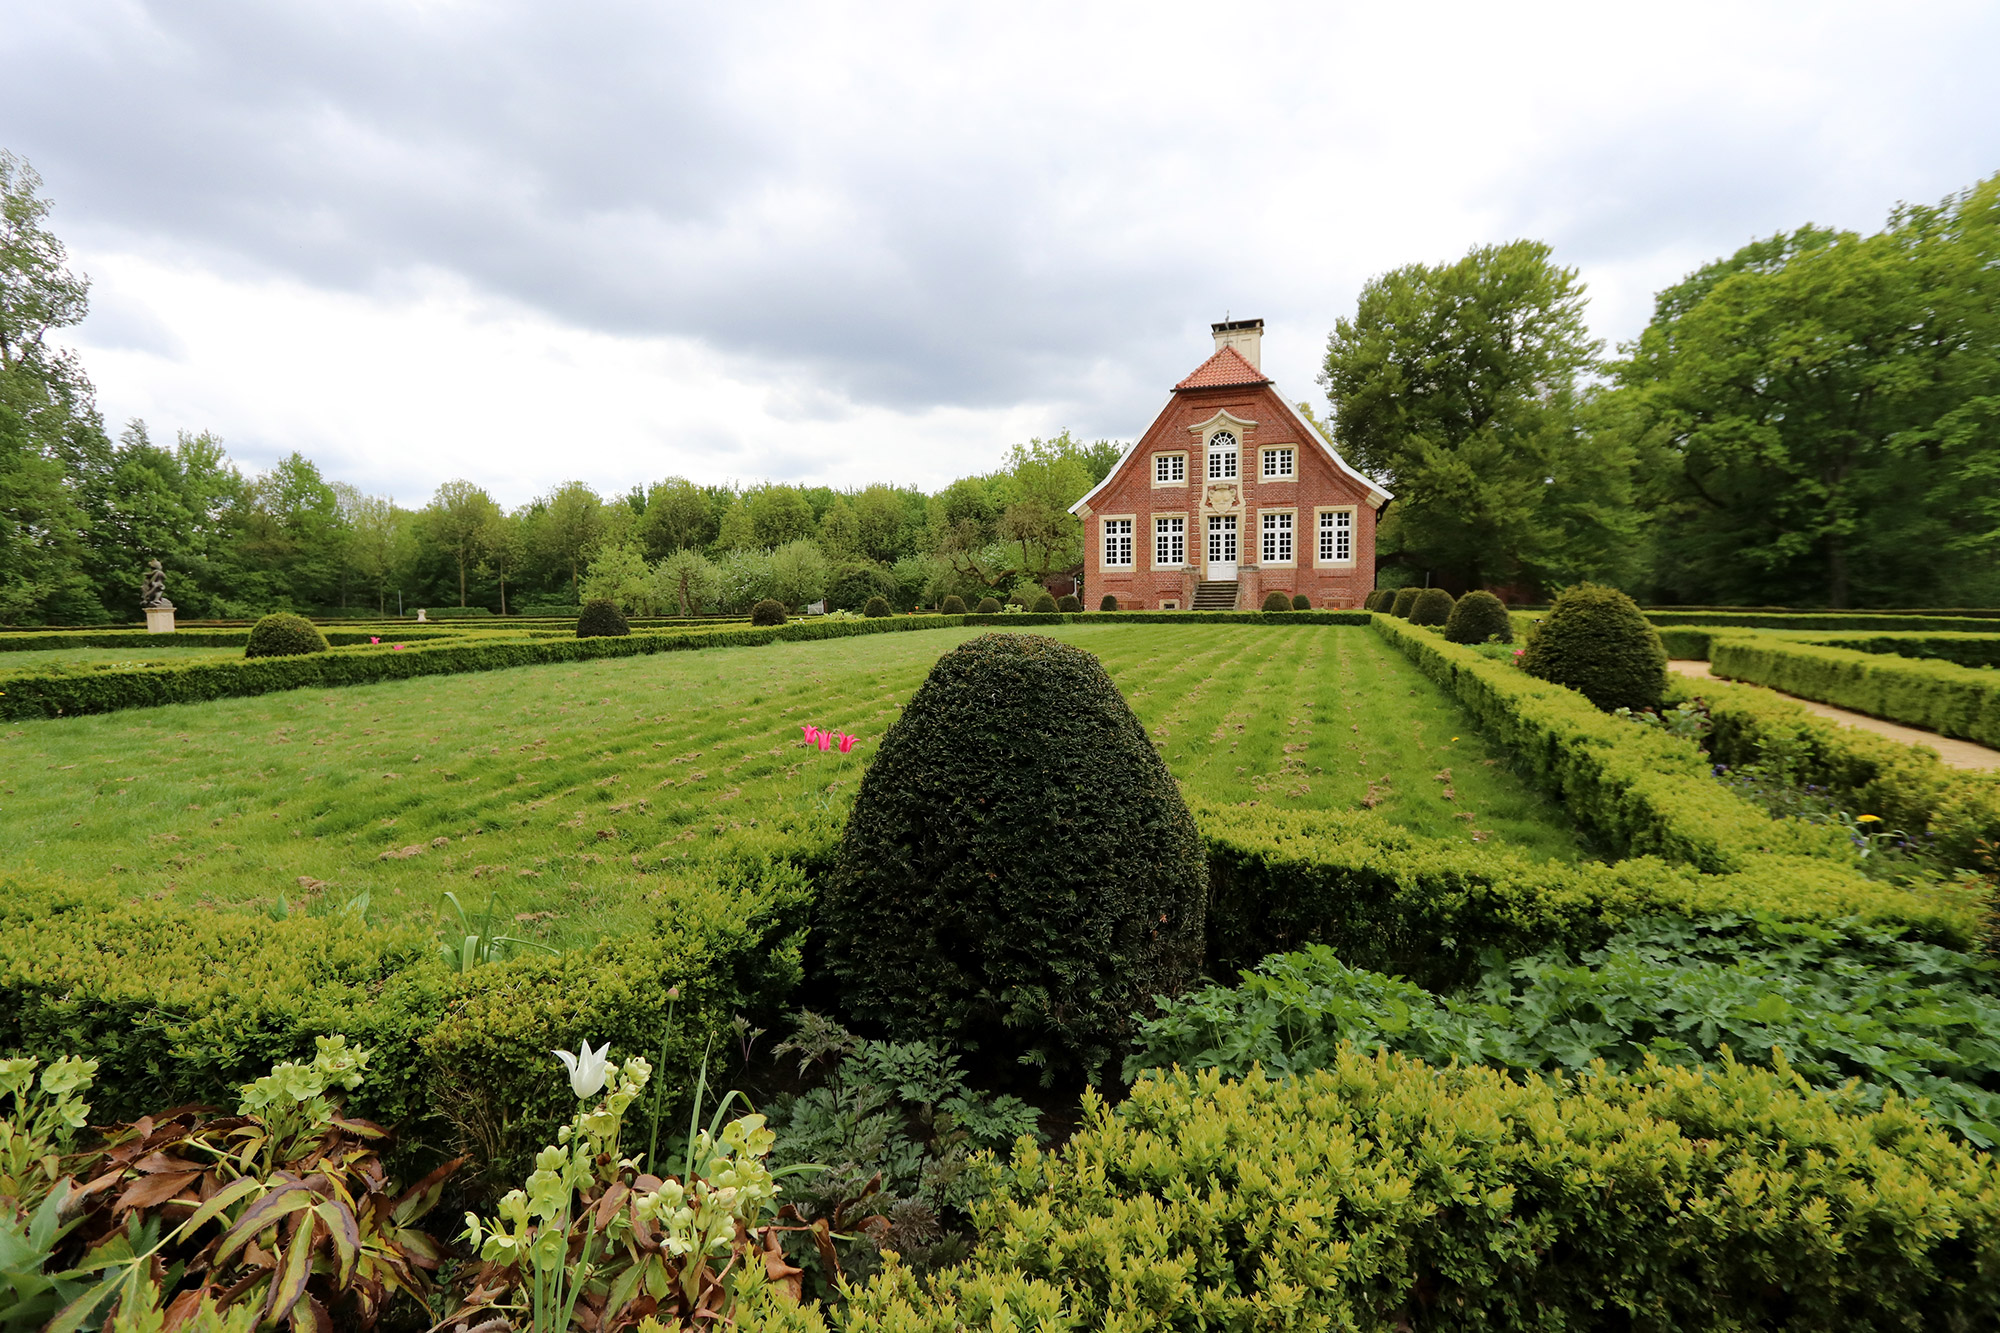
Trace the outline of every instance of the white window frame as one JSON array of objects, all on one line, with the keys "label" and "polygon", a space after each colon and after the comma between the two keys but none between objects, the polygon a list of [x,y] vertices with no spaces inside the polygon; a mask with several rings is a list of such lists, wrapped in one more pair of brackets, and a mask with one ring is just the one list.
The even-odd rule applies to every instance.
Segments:
[{"label": "white window frame", "polygon": [[[1153,554],[1152,569],[1177,569],[1186,567],[1187,529],[1187,517],[1183,514],[1155,514],[1152,519],[1153,535]],[[1162,559],[1162,541],[1178,538],[1181,553],[1178,559]],[[1178,531],[1163,531],[1163,527],[1170,524],[1180,524]]]},{"label": "white window frame", "polygon": [[1258,542],[1259,567],[1294,567],[1296,563],[1297,511],[1290,508],[1259,510]]},{"label": "white window frame", "polygon": [[[1210,435],[1204,443],[1205,467],[1204,472],[1209,482],[1241,480],[1240,460],[1243,446],[1241,441],[1234,432],[1226,429],[1219,429]],[[1226,436],[1232,441],[1228,449],[1218,449],[1215,445],[1215,440]],[[1227,473],[1218,470],[1218,466],[1226,457],[1228,461]]]},{"label": "white window frame", "polygon": [[[1267,481],[1294,481],[1297,476],[1297,448],[1290,444],[1260,448],[1260,479]],[[1284,471],[1273,471],[1273,462],[1283,459]]]},{"label": "white window frame", "polygon": [[[1128,570],[1135,568],[1136,543],[1136,515],[1105,515],[1100,521],[1100,537],[1101,567],[1105,569]],[[1122,540],[1125,559],[1120,561],[1113,558],[1115,548],[1114,543]],[[1122,531],[1117,528],[1122,524]]]},{"label": "white window frame", "polygon": [[[1357,542],[1358,517],[1356,505],[1322,506],[1315,510],[1314,538],[1316,567],[1339,568],[1352,568],[1356,563],[1355,554]],[[1343,558],[1339,553],[1339,540],[1343,530],[1337,519],[1339,515],[1345,515],[1344,534],[1346,538],[1347,554]],[[1330,545],[1334,554],[1323,554]]]},{"label": "white window frame", "polygon": [[1232,539],[1234,550],[1232,556],[1222,562],[1236,565],[1239,569],[1247,562],[1243,560],[1243,525],[1236,513],[1208,515],[1208,522],[1203,525],[1201,533],[1204,543],[1202,550],[1204,570],[1221,558],[1214,555],[1211,541],[1212,535],[1226,532]]},{"label": "white window frame", "polygon": [[[1153,456],[1153,479],[1152,484],[1155,488],[1166,487],[1184,487],[1187,483],[1187,471],[1188,455],[1186,450],[1157,452]],[[1162,470],[1179,472],[1179,476],[1162,478]]]}]

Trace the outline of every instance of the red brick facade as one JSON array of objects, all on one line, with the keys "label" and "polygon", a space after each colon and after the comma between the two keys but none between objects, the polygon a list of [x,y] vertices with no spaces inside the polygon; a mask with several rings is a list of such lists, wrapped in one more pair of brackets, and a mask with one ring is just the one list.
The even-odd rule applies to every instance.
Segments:
[{"label": "red brick facade", "polygon": [[[1174,389],[1172,400],[1101,484],[1071,508],[1085,523],[1084,593],[1089,610],[1108,592],[1126,609],[1190,608],[1198,581],[1229,579],[1226,558],[1233,535],[1237,609],[1257,609],[1268,592],[1305,593],[1315,607],[1358,608],[1375,583],[1374,544],[1377,515],[1390,495],[1349,467],[1255,367],[1256,340],[1225,339],[1224,329],[1246,325],[1217,326],[1218,352]],[[1250,347],[1252,359],[1241,356],[1229,342]]]}]

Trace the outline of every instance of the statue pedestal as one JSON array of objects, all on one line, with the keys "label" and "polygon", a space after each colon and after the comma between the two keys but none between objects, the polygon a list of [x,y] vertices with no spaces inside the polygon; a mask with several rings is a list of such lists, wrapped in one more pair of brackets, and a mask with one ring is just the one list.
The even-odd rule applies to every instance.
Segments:
[{"label": "statue pedestal", "polygon": [[148,633],[172,633],[176,631],[174,608],[170,607],[144,608]]}]

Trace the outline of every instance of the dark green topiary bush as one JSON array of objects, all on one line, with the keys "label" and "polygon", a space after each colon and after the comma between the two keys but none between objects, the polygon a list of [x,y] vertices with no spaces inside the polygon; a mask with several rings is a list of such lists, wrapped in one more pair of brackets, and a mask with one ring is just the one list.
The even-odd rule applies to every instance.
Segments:
[{"label": "dark green topiary bush", "polygon": [[1081,599],[1072,594],[1057,599],[1057,609],[1064,613],[1077,613],[1083,610]]},{"label": "dark green topiary bush", "polygon": [[1311,599],[1306,595],[1301,593],[1294,595],[1291,601],[1291,609],[1299,611],[1303,611],[1312,609]]},{"label": "dark green topiary bush", "polygon": [[863,614],[869,618],[884,618],[891,615],[891,608],[886,599],[880,596],[873,596],[868,599],[863,609]]},{"label": "dark green topiary bush", "polygon": [[1403,619],[1407,619],[1416,600],[1423,590],[1412,585],[1396,591],[1387,609],[1389,613]]},{"label": "dark green topiary bush", "polygon": [[1477,644],[1492,641],[1507,643],[1513,640],[1511,621],[1504,603],[1493,594],[1482,589],[1474,589],[1458,600],[1445,624],[1445,637],[1450,643]]},{"label": "dark green topiary bush", "polygon": [[608,599],[595,599],[584,605],[577,621],[576,634],[578,638],[624,636],[630,634],[629,623],[616,603]]},{"label": "dark green topiary bush", "polygon": [[983,615],[997,614],[1001,608],[1001,603],[990,595],[981,599],[976,607],[976,613]]},{"label": "dark green topiary bush", "polygon": [[962,615],[966,613],[966,604],[960,596],[953,594],[945,597],[940,608],[941,614],[954,615]]},{"label": "dark green topiary bush", "polygon": [[987,634],[942,657],[885,738],[866,772],[821,901],[828,963],[855,1015],[902,1039],[977,1040],[984,1050],[1029,1051],[1052,1072],[1115,1078],[1118,1056],[1155,995],[1176,996],[1198,981],[1203,953],[1208,871],[1201,837],[1163,760],[1095,656],[1060,641],[1033,634]]},{"label": "dark green topiary bush", "polygon": [[1033,597],[1027,608],[1032,612],[1039,614],[1054,614],[1059,610],[1055,597],[1045,591]]},{"label": "dark green topiary bush", "polygon": [[291,613],[275,613],[261,618],[253,625],[246,643],[245,658],[292,656],[328,651],[329,645],[319,628],[306,618]]},{"label": "dark green topiary bush", "polygon": [[1605,712],[1625,707],[1637,710],[1658,707],[1665,687],[1667,655],[1658,634],[1629,596],[1614,588],[1582,583],[1561,593],[1529,639],[1522,658],[1523,667],[1537,677],[1578,690]]},{"label": "dark green topiary bush", "polygon": [[764,599],[756,603],[751,609],[751,622],[753,626],[765,627],[783,625],[787,620],[787,609],[784,604],[774,599]]},{"label": "dark green topiary bush", "polygon": [[828,583],[825,598],[828,609],[852,611],[863,610],[871,597],[879,597],[892,602],[901,589],[892,573],[874,564],[846,564],[838,568]]},{"label": "dark green topiary bush", "polygon": [[1279,612],[1291,610],[1291,604],[1289,596],[1281,591],[1274,590],[1266,594],[1263,599],[1261,609],[1266,612]]},{"label": "dark green topiary bush", "polygon": [[1105,594],[1100,601],[1100,612],[1116,612],[1119,608],[1118,599],[1113,594]]},{"label": "dark green topiary bush", "polygon": [[1390,609],[1396,592],[1390,589],[1377,589],[1370,592],[1364,603],[1364,609],[1372,611],[1387,613]]},{"label": "dark green topiary bush", "polygon": [[1456,600],[1447,590],[1433,587],[1422,590],[1411,604],[1406,618],[1414,625],[1441,626],[1448,621]]}]

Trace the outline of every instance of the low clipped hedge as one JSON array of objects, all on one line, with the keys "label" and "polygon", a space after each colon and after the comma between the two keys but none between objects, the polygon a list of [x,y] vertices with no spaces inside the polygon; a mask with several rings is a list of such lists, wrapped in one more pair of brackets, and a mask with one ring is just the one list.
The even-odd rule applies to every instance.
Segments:
[{"label": "low clipped hedge", "polygon": [[2000,633],[1939,633],[1888,633],[1868,635],[1843,635],[1813,636],[1811,643],[1869,653],[1946,661],[1969,667],[2000,667]]},{"label": "low clipped hedge", "polygon": [[995,1195],[976,1210],[979,1244],[968,1262],[923,1278],[896,1263],[854,1293],[841,1325],[929,1333],[975,1328],[1116,1328],[1134,1333],[1201,1328],[1447,1329],[1499,1333],[1595,1328],[1687,1330],[1989,1328],[2000,1302],[2000,1168],[1897,1103],[1866,1113],[1837,1095],[1800,1091],[1780,1072],[1731,1066],[1715,1073],[1656,1066],[1632,1073],[1517,1079],[1481,1067],[1441,1069],[1393,1055],[1367,1057],[1345,1047],[1331,1067],[1281,1081],[1174,1072],[1145,1075],[1116,1108],[1090,1094],[1076,1135],[1054,1152],[1023,1142],[996,1174]]},{"label": "low clipped hedge", "polygon": [[764,629],[735,625],[600,638],[449,635],[398,651],[390,644],[303,657],[216,662],[83,673],[22,674],[0,678],[0,719],[10,720],[109,712],[129,708],[259,695],[290,689],[360,685],[390,680],[663,652],[760,645],[945,627],[963,622],[960,617],[914,616],[872,620],[802,621]]},{"label": "low clipped hedge", "polygon": [[1759,629],[1852,632],[1880,632],[1951,631],[1992,634],[1999,628],[1992,617],[2000,616],[2000,610],[1982,615],[1958,614],[1701,610],[1648,609],[1643,614],[1657,626],[1681,625],[1728,629]]},{"label": "low clipped hedge", "polygon": [[[76,649],[130,649],[137,651],[172,650],[176,648],[244,648],[249,641],[249,628],[200,630],[180,629],[171,634],[155,634],[143,631],[0,633],[0,653],[15,651],[42,651]],[[465,637],[467,632],[453,629],[410,629],[399,627],[321,630],[328,644],[334,647],[361,645],[394,635],[398,641],[412,642]]]},{"label": "low clipped hedge", "polygon": [[[1227,977],[1272,953],[1325,943],[1350,964],[1410,978],[1432,988],[1457,988],[1477,978],[1482,949],[1517,958],[1553,946],[1579,951],[1597,948],[1619,927],[1643,916],[1734,912],[1805,921],[1851,917],[1952,947],[1969,947],[1983,925],[1977,901],[1920,894],[1861,876],[1841,860],[1794,853],[1745,855],[1741,869],[1718,874],[1648,855],[1611,864],[1542,862],[1509,848],[1424,838],[1359,811],[1309,812],[1196,804],[1209,858],[1208,972]],[[1711,779],[1716,792],[1762,817]]]},{"label": "low clipped hedge", "polygon": [[1260,611],[1127,611],[1048,615],[1029,612],[968,615],[962,622],[967,625],[1021,626],[1030,625],[1113,623],[1233,624],[1240,625],[1276,624],[1365,625],[1372,619],[1368,613],[1356,610],[1326,610],[1267,612]]},{"label": "low clipped hedge", "polygon": [[1828,860],[1842,875],[1859,879],[1846,865],[1845,836],[1829,827],[1776,820],[1713,780],[1709,759],[1696,744],[1601,713],[1576,693],[1418,629],[1378,617],[1375,628],[1458,701],[1489,739],[1512,754],[1518,767],[1599,842],[1620,856],[1656,856],[1712,874],[1736,874],[1764,864],[1761,857]]},{"label": "low clipped hedge", "polygon": [[1711,643],[1710,660],[1714,674],[1950,736],[2000,747],[2000,672],[1938,661],[1889,656],[1760,635],[1718,637]]},{"label": "low clipped hedge", "polygon": [[515,1179],[576,1103],[549,1052],[588,1039],[657,1061],[666,1026],[669,987],[680,991],[665,1077],[678,1095],[690,1091],[707,1043],[728,1030],[735,1012],[772,1014],[799,981],[808,889],[801,869],[772,862],[704,880],[664,879],[652,927],[553,957],[536,954],[456,973],[441,962],[434,932],[413,924],[377,928],[343,916],[284,918],[128,899],[114,890],[43,877],[0,875],[0,1051],[77,1054],[101,1063],[92,1099],[100,1123],[199,1100],[227,1105],[236,1087],[282,1060],[311,1056],[314,1035],[340,1032],[376,1053],[369,1079],[351,1103],[355,1113],[401,1129],[401,1152],[438,1158],[469,1148],[497,1180]]},{"label": "low clipped hedge", "polygon": [[1783,752],[1799,764],[1798,779],[1835,793],[1854,813],[1874,813],[1892,829],[1932,838],[1932,851],[1961,868],[1982,869],[1980,841],[2000,848],[2000,774],[1947,767],[1933,751],[1823,719],[1796,702],[1766,690],[1715,680],[1680,680],[1670,689],[1670,704],[1698,696],[1706,703],[1713,726],[1708,741],[1714,759],[1731,767],[1758,762],[1774,752]]}]

